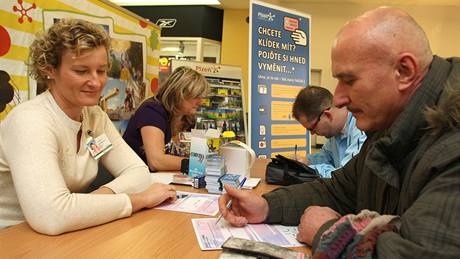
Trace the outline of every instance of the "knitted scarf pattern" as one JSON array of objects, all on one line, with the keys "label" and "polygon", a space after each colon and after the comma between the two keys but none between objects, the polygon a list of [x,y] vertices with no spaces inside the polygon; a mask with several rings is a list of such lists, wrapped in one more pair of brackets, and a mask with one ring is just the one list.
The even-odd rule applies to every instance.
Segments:
[{"label": "knitted scarf pattern", "polygon": [[366,210],[362,210],[358,215],[349,214],[342,217],[332,226],[322,234],[317,248],[312,257],[316,259],[337,258],[345,258],[349,259],[360,258],[372,258],[375,248],[378,236],[383,233],[389,231],[398,232],[398,227],[399,217],[392,215],[381,215],[377,212]]}]

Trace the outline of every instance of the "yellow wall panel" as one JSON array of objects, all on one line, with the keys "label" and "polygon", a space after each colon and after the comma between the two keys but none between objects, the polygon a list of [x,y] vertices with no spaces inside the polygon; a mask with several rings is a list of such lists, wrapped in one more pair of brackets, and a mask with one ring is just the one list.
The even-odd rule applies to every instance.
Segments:
[{"label": "yellow wall panel", "polygon": [[277,120],[292,121],[294,120],[292,116],[292,108],[293,102],[273,101],[272,100],[271,107],[271,116],[272,120]]},{"label": "yellow wall panel", "polygon": [[306,147],[306,138],[296,138],[294,139],[272,139],[271,142],[271,148],[294,148],[297,144],[297,147]]},{"label": "yellow wall panel", "polygon": [[272,135],[276,136],[289,135],[306,135],[306,130],[302,125],[298,124],[272,124],[271,131]]},{"label": "yellow wall panel", "polygon": [[286,85],[276,84],[272,84],[271,89],[272,97],[277,98],[295,98],[300,90],[301,90],[306,86],[296,86]]}]

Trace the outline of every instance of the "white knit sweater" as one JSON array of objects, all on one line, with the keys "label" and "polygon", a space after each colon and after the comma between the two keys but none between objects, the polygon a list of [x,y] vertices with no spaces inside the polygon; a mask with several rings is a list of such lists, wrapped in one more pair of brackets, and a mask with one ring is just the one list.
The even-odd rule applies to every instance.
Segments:
[{"label": "white knit sweater", "polygon": [[[16,224],[25,219],[33,229],[39,232],[52,235],[93,226],[131,215],[132,211],[130,199],[126,194],[143,191],[150,185],[148,168],[129,146],[125,143],[105,113],[97,106],[83,108],[83,123],[73,121],[58,106],[51,94],[48,91],[16,107],[0,125],[0,227]],[[99,160],[117,179],[105,185],[117,194],[81,194],[97,176],[98,162],[91,157],[85,145],[89,130],[94,138],[105,132],[114,147]],[[82,129],[80,148],[77,153],[77,133]]]}]

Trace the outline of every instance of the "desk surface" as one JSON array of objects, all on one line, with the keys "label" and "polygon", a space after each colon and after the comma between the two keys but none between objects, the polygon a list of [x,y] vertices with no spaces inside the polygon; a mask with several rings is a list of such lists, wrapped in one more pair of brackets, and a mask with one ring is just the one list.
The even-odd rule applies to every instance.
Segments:
[{"label": "desk surface", "polygon": [[[192,226],[191,218],[209,217],[200,215],[151,209],[139,212],[130,217],[118,220],[102,225],[68,233],[57,236],[50,236],[39,234],[31,229],[26,222],[0,231],[0,258],[6,258],[88,258],[190,258],[194,259],[203,258],[217,258],[222,250],[210,251],[201,251]],[[269,160],[257,160],[251,172],[251,176],[263,178],[266,164]],[[253,191],[260,194],[267,192],[278,186],[268,185],[262,180],[259,185]],[[177,186],[177,190],[188,191],[196,191],[206,193],[205,189],[195,189],[185,186]],[[309,248],[305,247],[292,248],[305,253],[310,253]]]}]

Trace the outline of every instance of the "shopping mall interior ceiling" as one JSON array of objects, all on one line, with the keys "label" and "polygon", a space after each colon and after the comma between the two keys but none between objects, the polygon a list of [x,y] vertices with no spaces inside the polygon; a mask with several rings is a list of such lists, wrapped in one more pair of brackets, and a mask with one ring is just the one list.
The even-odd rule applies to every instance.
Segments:
[{"label": "shopping mall interior ceiling", "polygon": [[[270,3],[277,4],[282,6],[284,2],[285,3],[291,5],[297,3],[318,3],[325,4],[338,3],[342,4],[346,3],[355,4],[368,4],[391,5],[424,5],[447,6],[460,6],[460,0],[261,0]],[[222,9],[249,9],[249,0],[220,0]]]}]

